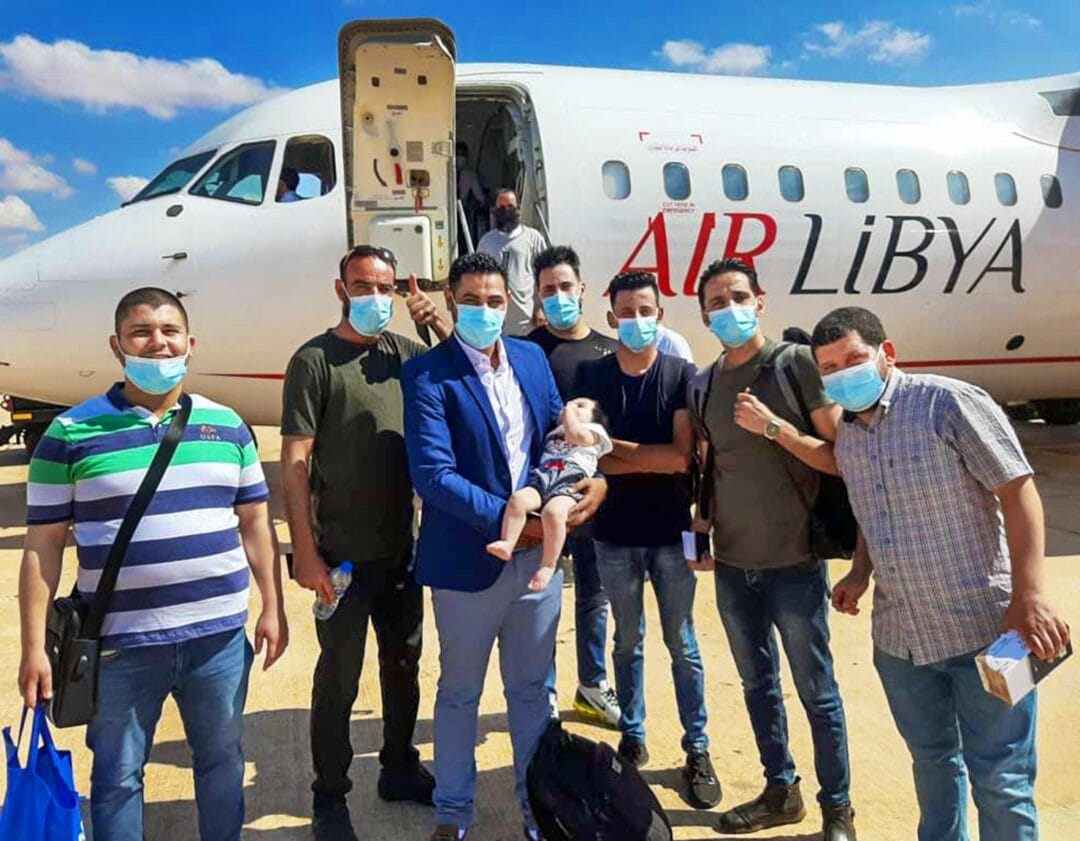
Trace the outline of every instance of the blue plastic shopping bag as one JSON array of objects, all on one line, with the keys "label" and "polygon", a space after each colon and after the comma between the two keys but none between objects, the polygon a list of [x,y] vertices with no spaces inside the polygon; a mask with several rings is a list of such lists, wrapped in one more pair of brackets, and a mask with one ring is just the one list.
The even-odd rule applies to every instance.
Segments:
[{"label": "blue plastic shopping bag", "polygon": [[75,789],[70,751],[57,751],[49,731],[43,704],[33,711],[33,721],[26,768],[21,767],[18,752],[22,739],[28,709],[24,709],[20,725],[18,744],[12,741],[10,727],[4,727],[3,734],[7,755],[7,787],[0,819],[0,841],[85,841],[78,796]]}]

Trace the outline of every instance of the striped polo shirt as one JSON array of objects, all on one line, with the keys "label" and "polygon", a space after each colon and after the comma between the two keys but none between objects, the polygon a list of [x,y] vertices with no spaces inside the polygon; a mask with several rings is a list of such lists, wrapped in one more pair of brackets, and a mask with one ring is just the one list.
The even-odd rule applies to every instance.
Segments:
[{"label": "striped polo shirt", "polygon": [[[174,643],[241,627],[246,623],[249,585],[248,561],[239,536],[235,506],[267,500],[269,493],[251,434],[234,410],[192,394],[192,411],[187,428],[158,489],[136,531],[123,562],[103,628],[103,645],[114,648]],[[72,521],[79,560],[78,587],[84,597],[92,597],[123,517],[145,475],[177,406],[160,421],[148,410],[130,404],[119,383],[108,392],[64,412],[53,421],[35,451],[29,470],[27,522],[31,525]]]}]

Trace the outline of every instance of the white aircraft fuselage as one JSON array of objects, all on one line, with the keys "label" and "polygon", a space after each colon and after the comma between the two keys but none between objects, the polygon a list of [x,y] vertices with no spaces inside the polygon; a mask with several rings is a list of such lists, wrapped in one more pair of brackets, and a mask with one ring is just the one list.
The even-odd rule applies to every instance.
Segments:
[{"label": "white aircraft fuselage", "polygon": [[[617,271],[636,267],[657,273],[667,324],[689,339],[699,363],[714,359],[721,348],[701,322],[695,282],[706,264],[725,255],[752,260],[767,293],[765,328],[774,337],[791,324],[809,329],[831,308],[856,304],[878,312],[909,370],[954,375],[982,385],[1001,401],[1080,397],[1080,294],[1080,118],[1056,115],[1041,93],[1080,88],[1080,75],[996,85],[924,89],[524,65],[462,65],[457,68],[457,102],[490,96],[514,99],[525,116],[526,220],[581,253],[586,317],[602,331],[606,284]],[[282,372],[298,345],[336,322],[341,311],[332,289],[338,261],[348,245],[341,109],[337,80],[297,90],[247,109],[196,141],[184,154],[216,150],[203,170],[238,144],[274,140],[273,164],[262,204],[249,205],[189,194],[197,175],[178,192],[130,204],[36,244],[0,262],[0,392],[69,406],[109,387],[120,371],[106,344],[119,296],[137,286],[159,286],[182,294],[197,341],[189,388],[233,406],[252,424],[278,423]],[[276,203],[273,194],[288,139],[300,135],[323,135],[333,143],[338,179],[328,194],[298,202]],[[1003,173],[1013,178],[1017,201],[1003,205],[996,189]],[[789,179],[785,199],[778,180],[781,167],[797,167],[803,190]],[[415,336],[399,302],[392,329]],[[965,175],[971,200],[960,205],[955,172]],[[864,172],[870,195],[858,203],[859,174]],[[602,172],[607,161],[616,176],[606,193]],[[1054,205],[1052,175],[1063,200]]]}]

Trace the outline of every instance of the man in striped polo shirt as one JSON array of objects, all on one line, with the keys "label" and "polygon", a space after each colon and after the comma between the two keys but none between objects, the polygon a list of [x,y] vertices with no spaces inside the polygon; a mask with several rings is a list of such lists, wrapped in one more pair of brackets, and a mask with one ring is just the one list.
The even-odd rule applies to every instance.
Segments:
[{"label": "man in striped polo shirt", "polygon": [[[143,770],[166,696],[175,697],[192,750],[200,835],[203,841],[239,840],[244,817],[242,718],[253,651],[245,635],[250,573],[259,589],[263,607],[255,628],[255,652],[267,647],[265,669],[279,657],[288,643],[278,555],[268,510],[268,491],[250,432],[235,411],[192,394],[192,412],[185,434],[124,558],[103,628],[98,712],[87,728],[87,746],[92,750],[91,813],[96,841],[136,841],[143,838]],[[125,379],[103,394],[65,412],[51,423],[31,462],[28,489],[28,528],[20,575],[22,646],[19,686],[28,707],[52,696],[52,677],[43,642],[47,610],[57,588],[68,530],[72,527],[78,551],[78,588],[91,601],[122,519],[178,407],[192,346],[186,311],[177,297],[163,290],[146,287],[126,294],[117,305],[111,349],[123,367]]]}]

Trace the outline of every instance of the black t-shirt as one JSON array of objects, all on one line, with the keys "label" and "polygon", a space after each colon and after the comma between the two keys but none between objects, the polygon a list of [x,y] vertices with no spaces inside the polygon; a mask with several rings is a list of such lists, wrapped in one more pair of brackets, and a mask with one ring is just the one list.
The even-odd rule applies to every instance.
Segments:
[{"label": "black t-shirt", "polygon": [[578,368],[582,363],[596,360],[614,353],[618,345],[616,340],[592,330],[583,339],[560,339],[543,326],[532,331],[527,338],[540,346],[547,357],[563,402],[580,395],[572,393]]},{"label": "black t-shirt", "polygon": [[[609,418],[611,437],[643,444],[670,444],[673,438],[675,412],[686,409],[686,392],[691,370],[682,358],[660,354],[645,375],[634,377],[623,374],[615,354],[582,364],[572,390],[575,397],[586,397],[596,400]],[[687,474],[640,473],[608,476],[609,494],[595,521],[595,535],[598,540],[624,546],[656,547],[681,543],[681,531],[690,528],[690,498]]]}]

